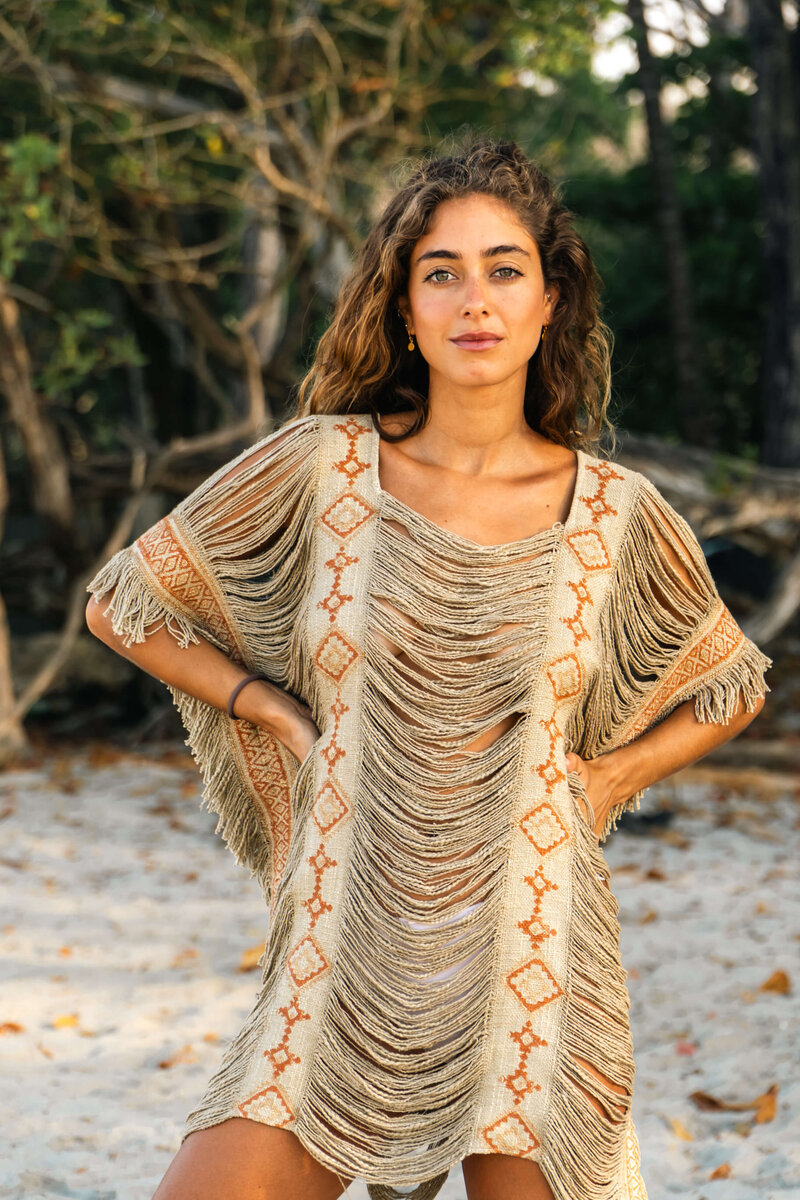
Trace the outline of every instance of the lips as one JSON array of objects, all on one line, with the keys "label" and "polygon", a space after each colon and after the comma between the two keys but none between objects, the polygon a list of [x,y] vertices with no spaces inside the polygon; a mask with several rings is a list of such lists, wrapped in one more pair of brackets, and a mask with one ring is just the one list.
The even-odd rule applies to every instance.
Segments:
[{"label": "lips", "polygon": [[451,339],[454,344],[464,348],[488,348],[497,344],[502,340],[499,336],[485,331],[481,332],[477,332],[460,335]]}]

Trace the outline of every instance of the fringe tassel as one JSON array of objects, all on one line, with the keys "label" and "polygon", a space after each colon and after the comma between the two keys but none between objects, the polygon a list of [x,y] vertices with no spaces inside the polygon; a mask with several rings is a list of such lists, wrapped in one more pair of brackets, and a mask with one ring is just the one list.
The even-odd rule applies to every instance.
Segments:
[{"label": "fringe tassel", "polygon": [[[553,1075],[550,1110],[541,1168],[557,1200],[619,1200],[626,1150],[626,1137],[633,1094],[635,1068],[629,1020],[630,1002],[620,955],[619,903],[610,888],[609,870],[576,797],[574,772],[568,776],[572,796],[577,862],[581,864],[573,873],[572,917],[569,935],[571,954],[556,1066]],[[580,1058],[591,1064],[605,1079],[625,1091],[620,1094],[582,1065]],[[612,1118],[599,1113],[588,1097],[616,1115]]]},{"label": "fringe tassel", "polygon": [[390,1186],[367,1183],[367,1190],[371,1200],[433,1200],[438,1195],[447,1179],[449,1172],[446,1171],[420,1184],[411,1191],[400,1191]]},{"label": "fringe tassel", "polygon": [[[702,551],[688,523],[675,512],[648,480],[640,476],[640,492],[634,503],[630,523],[617,563],[616,576],[599,621],[599,660],[601,665],[582,705],[572,715],[567,735],[573,748],[584,758],[596,758],[646,731],[625,735],[652,698],[654,691],[691,646],[709,615],[722,603]],[[647,729],[665,719],[680,704],[694,697],[695,715],[700,722],[725,722],[732,717],[742,695],[747,711],[754,711],[757,699],[770,692],[763,675],[772,662],[751,640],[745,637],[733,656],[720,662],[710,679],[704,668],[702,680],[686,679],[662,700]],[[615,806],[608,815],[599,838],[604,842],[624,812],[638,810],[644,789]]]},{"label": "fringe tassel", "polygon": [[[129,647],[165,627],[183,649],[204,638],[251,672],[260,672],[302,698],[310,684],[310,665],[292,642],[299,612],[311,583],[308,572],[319,429],[316,416],[287,423],[217,470],[171,511],[169,529],[152,541],[169,548],[158,557],[145,549],[161,521],[111,558],[86,586],[99,604],[113,590],[104,612],[111,614],[113,632]],[[241,754],[237,753],[231,722],[226,713],[167,684],[188,734],[185,744],[190,747],[205,784],[201,803],[220,817],[216,829],[241,865],[249,866],[270,899],[272,850],[268,816],[271,804],[285,801],[284,791],[277,798],[263,779],[250,778]],[[287,751],[280,756],[286,767]]]},{"label": "fringe tassel", "polygon": [[112,615],[112,630],[127,646],[145,641],[147,635],[166,627],[183,649],[200,640],[194,623],[162,594],[153,591],[133,544],[119,550],[94,577],[86,587],[100,604],[104,595],[113,589],[115,593],[102,613]]},{"label": "fringe tassel", "polygon": [[746,710],[750,712],[755,710],[757,701],[770,691],[764,680],[764,673],[772,664],[772,660],[762,653],[752,641],[746,639],[743,648],[734,661],[726,665],[712,681],[703,685],[695,694],[695,717],[701,723],[727,723],[734,715],[739,699],[743,697]]},{"label": "fringe tassel", "polygon": [[268,830],[260,819],[243,780],[230,741],[229,719],[226,714],[173,687],[168,687],[188,734],[185,743],[190,749],[200,771],[204,786],[201,805],[219,817],[215,830],[221,837],[240,865],[248,867],[256,877],[265,894],[269,898],[272,851]]}]

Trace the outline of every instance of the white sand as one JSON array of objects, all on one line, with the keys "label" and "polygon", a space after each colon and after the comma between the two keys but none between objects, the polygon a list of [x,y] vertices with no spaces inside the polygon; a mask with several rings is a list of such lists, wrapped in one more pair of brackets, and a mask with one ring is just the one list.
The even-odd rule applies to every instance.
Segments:
[{"label": "white sand", "polygon": [[[0,776],[0,881],[4,893],[0,1053],[3,1062],[0,1197],[148,1200],[177,1148],[181,1127],[256,995],[257,971],[236,971],[243,953],[263,941],[267,916],[258,890],[213,832],[216,818],[200,809],[197,770],[181,749],[167,757],[80,751]],[[637,1064],[634,1112],[650,1200],[762,1200],[800,1198],[800,799],[790,794],[723,796],[686,776],[646,795],[643,813],[668,800],[680,806],[668,839],[616,831],[604,848],[620,903]],[[773,1085],[778,1088],[775,1118],[754,1124],[755,1110],[701,1112],[688,1097],[699,1090],[734,1104],[753,1102]],[[790,976],[791,993],[758,990],[777,969]],[[461,1200],[466,1193],[456,1167],[441,1200]],[[359,1183],[349,1188],[353,1200],[364,1200],[367,1191]],[[725,1163],[728,1177],[709,1179]]]}]

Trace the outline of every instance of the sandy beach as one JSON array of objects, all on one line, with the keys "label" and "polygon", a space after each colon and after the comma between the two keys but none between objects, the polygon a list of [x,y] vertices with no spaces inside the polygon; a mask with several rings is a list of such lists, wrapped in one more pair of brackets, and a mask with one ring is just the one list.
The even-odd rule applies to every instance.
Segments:
[{"label": "sandy beach", "polygon": [[[134,753],[94,745],[48,755],[38,764],[0,774],[0,878],[3,894],[0,1024],[3,1141],[0,1197],[85,1200],[148,1200],[178,1147],[181,1127],[254,999],[267,916],[259,890],[214,833],[216,818],[199,807],[200,777],[181,744]],[[731,789],[690,770],[647,793],[641,814],[674,808],[674,819],[643,835],[621,826],[604,846],[619,904],[637,1064],[634,1112],[649,1200],[800,1200],[800,790],[786,780],[767,790]],[[441,1200],[464,1200],[461,1172],[455,1167]],[[348,1190],[352,1200],[366,1200],[366,1188],[358,1182]]]}]

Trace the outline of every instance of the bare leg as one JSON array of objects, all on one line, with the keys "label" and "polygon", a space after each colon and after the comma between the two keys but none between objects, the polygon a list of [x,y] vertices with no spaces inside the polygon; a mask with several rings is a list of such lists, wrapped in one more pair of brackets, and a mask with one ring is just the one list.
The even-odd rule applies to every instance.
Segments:
[{"label": "bare leg", "polygon": [[231,1118],[219,1124],[188,1134],[154,1194],[153,1200],[337,1200],[352,1180],[328,1170],[309,1153],[293,1133],[245,1118]]},{"label": "bare leg", "polygon": [[538,1164],[530,1160],[503,1154],[473,1154],[463,1158],[462,1169],[468,1200],[553,1200],[553,1194]]}]

